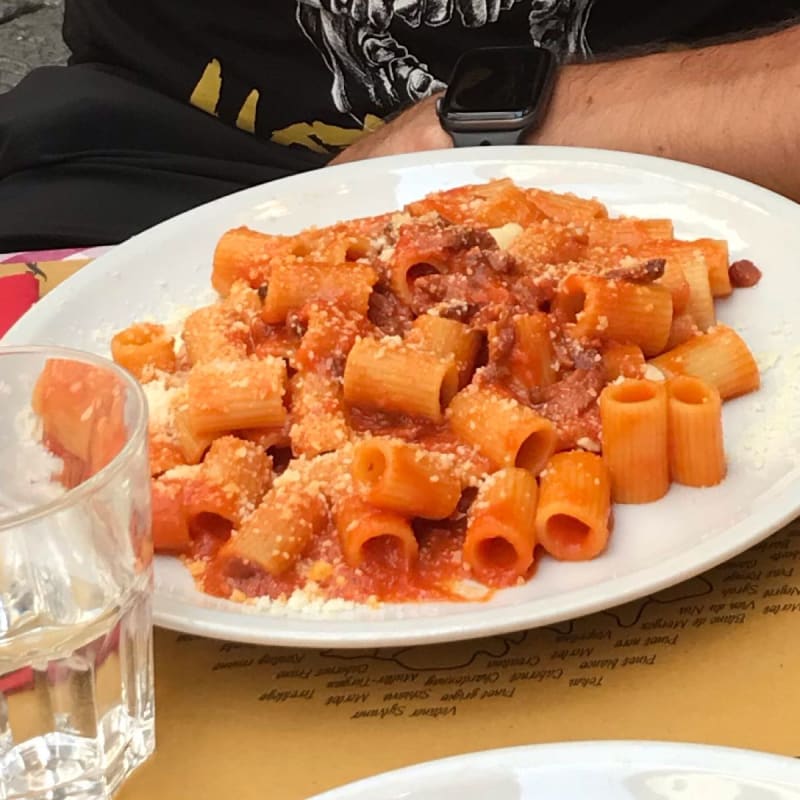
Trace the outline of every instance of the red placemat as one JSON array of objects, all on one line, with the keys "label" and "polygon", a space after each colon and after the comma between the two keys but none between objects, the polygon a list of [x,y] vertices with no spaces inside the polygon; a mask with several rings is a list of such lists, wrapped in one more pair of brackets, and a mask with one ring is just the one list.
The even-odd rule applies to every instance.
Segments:
[{"label": "red placemat", "polygon": [[39,299],[39,284],[35,276],[29,272],[0,277],[0,337]]},{"label": "red placemat", "polygon": [[4,335],[17,320],[38,300],[96,257],[110,248],[94,248],[90,250],[66,250],[20,253],[0,255],[0,338]]}]

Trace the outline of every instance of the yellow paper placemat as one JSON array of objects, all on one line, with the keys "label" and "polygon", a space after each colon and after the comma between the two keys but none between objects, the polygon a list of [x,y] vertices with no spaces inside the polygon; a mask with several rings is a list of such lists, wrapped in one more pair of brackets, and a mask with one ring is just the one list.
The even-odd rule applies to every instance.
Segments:
[{"label": "yellow paper placemat", "polygon": [[0,263],[0,278],[25,272],[29,272],[37,278],[39,285],[39,298],[43,297],[85,265],[91,262],[88,258],[59,261],[40,261],[24,263]]},{"label": "yellow paper placemat", "polygon": [[[475,641],[427,647],[351,651],[266,648],[215,641],[156,630],[158,754],[123,787],[119,800],[217,800],[221,798],[298,800],[353,780],[435,758],[498,747],[556,741],[595,739],[658,739],[736,746],[800,756],[800,686],[796,666],[800,661],[800,520],[758,546],[714,570],[652,596],[572,622]],[[89,262],[38,262],[42,295]],[[0,276],[30,269],[26,264],[0,265]]]},{"label": "yellow paper placemat", "polygon": [[355,651],[266,648],[207,640],[160,630],[156,632],[158,753],[124,788],[120,800],[171,800],[178,797],[297,800],[355,779],[431,759],[490,748],[553,741],[592,739],[652,739],[712,743],[800,756],[800,682],[796,666],[800,661],[800,521],[725,565],[656,595],[572,622],[541,629],[468,642],[426,647]]}]

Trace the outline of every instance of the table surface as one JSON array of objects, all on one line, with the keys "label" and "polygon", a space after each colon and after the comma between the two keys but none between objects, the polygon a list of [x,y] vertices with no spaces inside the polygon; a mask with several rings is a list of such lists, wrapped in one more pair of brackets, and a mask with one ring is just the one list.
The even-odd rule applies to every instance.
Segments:
[{"label": "table surface", "polygon": [[[800,528],[799,519],[758,546],[707,573],[646,598],[572,622],[480,640],[428,647],[350,651],[267,648],[216,641],[156,629],[157,754],[121,789],[119,800],[172,800],[176,797],[299,800],[350,781],[435,758],[505,746],[586,739],[650,739],[730,745],[800,757],[800,728],[796,724],[800,687],[794,667],[800,660]],[[80,253],[52,253],[14,258],[15,264],[0,264],[0,276],[28,271],[33,260],[48,278],[37,275],[43,295],[99,253]]]},{"label": "table surface", "polygon": [[355,651],[313,651],[238,645],[156,630],[158,754],[124,787],[119,800],[171,800],[176,797],[298,800],[356,779],[435,758],[498,747],[557,741],[595,739],[654,739],[738,746],[800,757],[800,729],[796,724],[800,687],[795,667],[800,659],[800,519],[756,547],[708,573],[647,598],[572,622],[482,640],[429,647]]}]

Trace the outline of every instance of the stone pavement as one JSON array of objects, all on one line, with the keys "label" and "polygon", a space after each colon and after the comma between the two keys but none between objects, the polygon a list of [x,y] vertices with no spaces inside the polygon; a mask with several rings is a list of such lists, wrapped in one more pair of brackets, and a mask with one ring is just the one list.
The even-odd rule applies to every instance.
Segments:
[{"label": "stone pavement", "polygon": [[0,92],[10,89],[30,70],[39,66],[65,63],[68,53],[61,36],[61,25],[63,13],[63,0],[0,0]]}]

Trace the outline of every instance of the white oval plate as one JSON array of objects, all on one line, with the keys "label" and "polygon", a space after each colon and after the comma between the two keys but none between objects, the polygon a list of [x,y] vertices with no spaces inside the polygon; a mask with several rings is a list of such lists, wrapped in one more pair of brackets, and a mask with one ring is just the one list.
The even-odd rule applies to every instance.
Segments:
[{"label": "white oval plate", "polygon": [[42,300],[6,335],[5,343],[57,343],[107,354],[111,333],[150,314],[161,320],[177,305],[197,305],[209,296],[210,263],[217,239],[230,227],[246,224],[267,232],[292,233],[302,228],[395,209],[434,190],[508,176],[522,184],[599,197],[613,213],[673,218],[679,237],[713,236],[728,239],[733,258],[750,257],[765,271],[761,284],[719,304],[720,318],[739,329],[765,368],[762,391],[727,403],[723,413],[730,474],[721,486],[701,491],[676,486],[657,504],[616,508],[616,526],[608,551],[592,562],[567,564],[544,558],[533,581],[499,593],[490,602],[387,605],[377,610],[361,607],[327,616],[311,608],[265,612],[202,595],[178,560],[159,557],[156,568],[155,619],[164,627],[202,635],[263,644],[348,647],[408,645],[470,638],[544,625],[608,608],[685,580],[733,556],[768,536],[800,513],[800,317],[796,312],[800,288],[800,206],[767,191],[719,173],[660,159],[612,152],[558,148],[511,147],[424,153],[339,166],[282,180],[219,200],[156,226],[94,262]]},{"label": "white oval plate", "polygon": [[449,796],[461,800],[638,800],[800,800],[800,763],[790,758],[743,750],[697,745],[645,742],[578,742],[511,748],[464,755],[432,762],[391,772],[318,795],[310,800],[440,800]]}]

